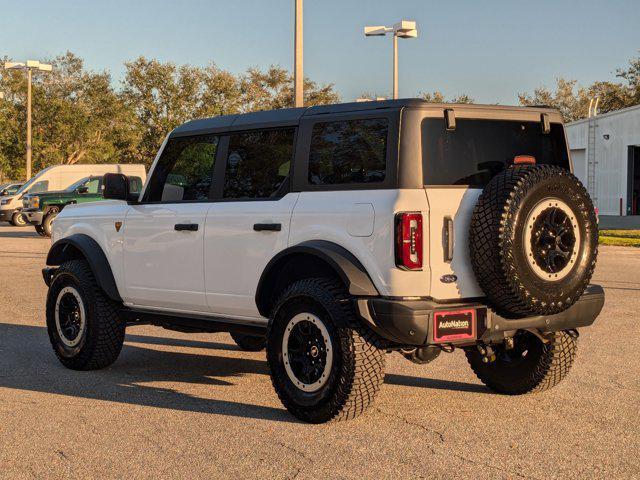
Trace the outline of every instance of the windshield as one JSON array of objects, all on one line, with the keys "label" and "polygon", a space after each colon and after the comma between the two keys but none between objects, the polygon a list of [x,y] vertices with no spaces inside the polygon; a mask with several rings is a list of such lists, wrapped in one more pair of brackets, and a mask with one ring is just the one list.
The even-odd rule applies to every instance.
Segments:
[{"label": "windshield", "polygon": [[16,193],[19,189],[21,185],[22,184],[14,184],[16,185],[11,185],[6,188],[6,194],[8,195],[12,195]]},{"label": "windshield", "polygon": [[28,190],[37,180],[38,182],[38,175],[37,175],[33,177],[28,181],[20,188],[16,191],[17,194],[21,194]]},{"label": "windshield", "polygon": [[457,119],[455,130],[447,130],[443,118],[424,119],[422,124],[423,170],[425,185],[466,185],[477,188],[483,188],[496,175],[513,164],[515,156],[533,156],[537,164],[554,165],[570,169],[563,127],[558,123],[552,123],[550,134],[543,134],[540,122],[532,122],[497,120]]}]

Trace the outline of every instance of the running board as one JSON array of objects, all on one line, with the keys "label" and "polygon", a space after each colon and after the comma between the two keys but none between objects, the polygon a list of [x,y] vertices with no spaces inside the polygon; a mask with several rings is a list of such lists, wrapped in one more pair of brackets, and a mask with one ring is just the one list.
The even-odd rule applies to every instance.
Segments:
[{"label": "running board", "polygon": [[192,314],[174,314],[150,310],[129,308],[125,307],[120,312],[121,317],[127,321],[127,326],[142,325],[152,325],[187,333],[206,332],[212,333],[217,332],[230,332],[255,336],[264,336],[266,333],[266,325],[238,323],[232,320],[218,317]]}]

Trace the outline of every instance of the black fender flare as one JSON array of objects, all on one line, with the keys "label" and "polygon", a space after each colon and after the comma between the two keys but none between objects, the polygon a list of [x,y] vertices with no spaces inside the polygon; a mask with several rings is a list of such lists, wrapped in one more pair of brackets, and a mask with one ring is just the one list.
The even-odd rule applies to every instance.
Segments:
[{"label": "black fender flare", "polygon": [[108,297],[117,302],[123,301],[118,291],[114,276],[112,270],[105,254],[100,246],[94,239],[87,235],[83,234],[74,234],[67,237],[56,241],[51,247],[47,256],[46,265],[57,266],[68,260],[76,259],[81,257],[88,262],[98,285],[105,293]]},{"label": "black fender flare", "polygon": [[310,255],[320,260],[326,264],[335,272],[345,285],[350,295],[361,297],[378,297],[379,293],[364,266],[354,255],[345,248],[333,242],[321,240],[310,240],[290,247],[280,252],[271,259],[264,269],[257,285],[255,298],[258,309],[265,317],[268,313],[264,307],[268,299],[264,293],[269,290],[269,284],[273,273],[293,255],[301,254]]}]

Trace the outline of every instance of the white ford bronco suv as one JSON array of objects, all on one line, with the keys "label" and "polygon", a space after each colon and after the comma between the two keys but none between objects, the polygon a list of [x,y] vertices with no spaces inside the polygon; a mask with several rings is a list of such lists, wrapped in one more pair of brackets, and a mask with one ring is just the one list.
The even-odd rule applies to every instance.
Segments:
[{"label": "white ford bronco suv", "polygon": [[140,196],[129,194],[125,175],[105,174],[104,202],[70,205],[54,220],[52,245],[43,274],[49,289],[46,306],[48,332],[56,355],[66,367],[78,370],[100,369],[113,363],[121,351],[127,326],[149,324],[185,332],[229,332],[240,348],[257,351],[265,347],[273,385],[284,406],[299,419],[314,423],[353,418],[370,405],[384,380],[385,353],[398,352],[415,363],[429,363],[443,351],[463,350],[474,373],[492,390],[510,395],[546,390],[564,379],[574,360],[579,328],[593,324],[604,303],[603,288],[589,283],[596,264],[598,231],[594,207],[583,185],[574,177],[559,112],[546,108],[430,104],[411,99],[310,107],[225,116],[188,122],[169,133],[155,160]]}]

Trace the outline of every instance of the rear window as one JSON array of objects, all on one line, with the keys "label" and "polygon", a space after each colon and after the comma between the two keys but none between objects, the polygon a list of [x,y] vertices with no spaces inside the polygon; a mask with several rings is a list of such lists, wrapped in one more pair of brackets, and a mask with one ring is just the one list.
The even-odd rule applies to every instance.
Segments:
[{"label": "rear window", "polygon": [[554,165],[569,169],[569,163],[563,128],[561,124],[551,123],[551,133],[543,135],[541,122],[528,122],[492,120],[456,119],[456,130],[447,131],[443,118],[424,119],[422,127],[423,169],[424,185],[467,185],[473,187],[482,188],[497,174],[512,165],[514,157],[521,155],[534,156],[537,164]]},{"label": "rear window", "polygon": [[313,185],[351,184],[366,183],[379,183],[385,181],[388,125],[388,120],[384,118],[325,122],[316,123],[313,128],[309,156],[308,181]]}]

